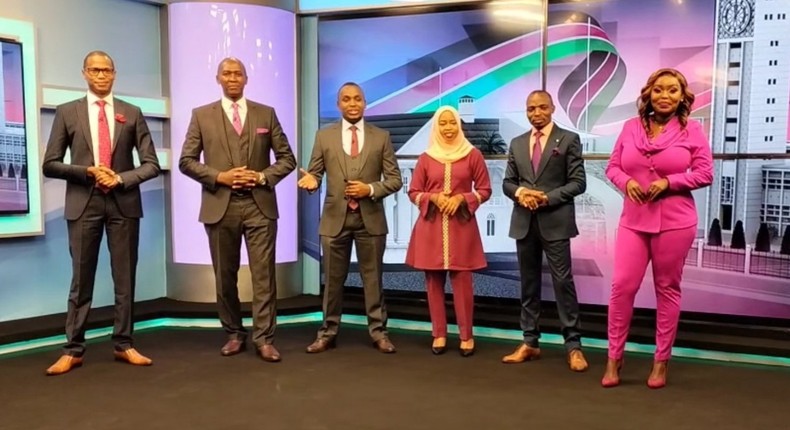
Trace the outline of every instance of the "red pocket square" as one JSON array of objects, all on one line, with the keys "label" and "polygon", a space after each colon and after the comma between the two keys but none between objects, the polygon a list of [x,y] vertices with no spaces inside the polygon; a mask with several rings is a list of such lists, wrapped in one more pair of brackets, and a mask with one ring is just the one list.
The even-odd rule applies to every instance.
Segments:
[{"label": "red pocket square", "polygon": [[256,134],[265,134],[269,133],[269,129],[267,128],[256,128]]}]

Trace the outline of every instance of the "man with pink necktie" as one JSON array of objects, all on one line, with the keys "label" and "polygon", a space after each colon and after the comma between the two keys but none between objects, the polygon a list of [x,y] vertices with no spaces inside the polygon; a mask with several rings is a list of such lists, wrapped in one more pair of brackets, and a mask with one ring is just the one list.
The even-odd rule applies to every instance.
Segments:
[{"label": "man with pink necktie", "polygon": [[[115,294],[114,327],[112,337],[116,359],[135,365],[148,366],[153,361],[139,353],[133,346],[133,318],[132,311],[138,255],[139,223],[143,213],[139,184],[159,175],[160,167],[150,133],[140,108],[113,97],[112,90],[116,71],[113,61],[107,53],[93,50],[84,58],[82,74],[88,85],[87,96],[59,106],[56,111],[43,163],[43,173],[47,177],[67,180],[64,215],[67,222],[68,238],[73,272],[67,307],[66,334],[67,342],[58,361],[45,371],[49,375],[63,374],[82,364],[85,351],[85,326],[90,310],[102,236],[106,230]],[[140,166],[134,167],[133,153],[136,149]],[[70,162],[64,162],[67,150],[70,154]]]},{"label": "man with pink necktie", "polygon": [[545,252],[553,283],[556,302],[570,370],[585,371],[588,365],[582,353],[578,300],[572,274],[570,239],[578,235],[575,219],[574,198],[586,190],[586,179],[579,135],[560,128],[551,120],[555,108],[551,97],[547,92],[538,90],[529,94],[526,105],[527,117],[532,126],[531,130],[513,139],[510,146],[506,173],[503,183],[503,191],[514,203],[509,236],[516,240],[517,256],[521,279],[521,312],[520,323],[525,341],[511,354],[502,358],[503,363],[518,363],[539,358],[541,353],[538,342],[540,337],[539,320],[541,305],[542,257]]},{"label": "man with pink necktie", "polygon": [[[232,356],[246,349],[247,330],[243,326],[237,285],[242,237],[246,243],[252,280],[252,307],[253,327],[252,340],[260,357],[266,362],[278,362],[282,358],[273,344],[276,319],[275,247],[278,211],[274,186],[296,168],[295,158],[273,108],[246,99],[243,92],[247,82],[246,70],[240,59],[226,58],[219,63],[216,80],[223,90],[222,100],[194,109],[179,162],[180,171],[202,185],[202,196],[199,221],[205,224],[215,276],[219,318],[228,338],[220,351],[223,356]],[[277,160],[272,164],[269,159],[272,152]]]}]

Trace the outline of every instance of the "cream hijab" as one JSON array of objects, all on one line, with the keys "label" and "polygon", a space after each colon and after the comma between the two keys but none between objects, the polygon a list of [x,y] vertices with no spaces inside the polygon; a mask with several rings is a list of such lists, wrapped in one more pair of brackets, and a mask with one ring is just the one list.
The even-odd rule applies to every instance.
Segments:
[{"label": "cream hijab", "polygon": [[[435,113],[432,119],[432,125],[429,144],[426,154],[437,161],[444,163],[452,163],[461,159],[468,155],[474,148],[471,144],[465,137],[462,129],[460,116],[457,110],[450,106],[441,106]],[[451,112],[459,127],[457,136],[452,141],[448,142],[442,134],[439,124],[439,119],[441,114],[448,111]]]}]

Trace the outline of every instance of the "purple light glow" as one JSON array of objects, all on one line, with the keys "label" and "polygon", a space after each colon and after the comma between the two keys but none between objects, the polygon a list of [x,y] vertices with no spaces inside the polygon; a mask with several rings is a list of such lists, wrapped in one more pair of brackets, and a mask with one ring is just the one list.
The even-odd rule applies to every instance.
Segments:
[{"label": "purple light glow", "polygon": [[[215,80],[217,65],[223,58],[232,56],[241,60],[246,66],[249,80],[244,93],[248,99],[273,106],[295,154],[296,150],[295,17],[291,12],[262,6],[218,3],[174,3],[169,6],[169,28],[171,107],[171,137],[173,158],[177,164],[193,108],[219,100],[222,90]],[[171,179],[172,229],[173,254],[174,262],[189,264],[211,264],[205,229],[197,220],[200,203],[200,185],[174,169]],[[277,193],[279,214],[276,254],[278,263],[297,261],[297,199],[296,174],[291,174],[277,185]],[[245,265],[247,260],[246,250],[242,246],[242,261]]]}]

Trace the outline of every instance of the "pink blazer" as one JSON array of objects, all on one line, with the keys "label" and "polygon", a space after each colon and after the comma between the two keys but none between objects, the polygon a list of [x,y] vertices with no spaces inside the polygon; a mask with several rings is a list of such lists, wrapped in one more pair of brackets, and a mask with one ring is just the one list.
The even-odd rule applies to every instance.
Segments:
[{"label": "pink blazer", "polygon": [[606,169],[606,175],[615,186],[625,193],[627,183],[631,178],[638,182],[645,192],[653,181],[664,178],[670,183],[668,189],[654,201],[642,204],[633,203],[626,195],[619,225],[641,232],[653,233],[696,226],[697,222],[697,212],[691,191],[711,184],[713,175],[713,162],[710,146],[700,124],[696,121],[689,120],[686,129],[682,128],[677,117],[673,117],[664,130],[654,141],[650,141],[639,118],[632,118],[626,122],[613,150],[609,163]]}]

